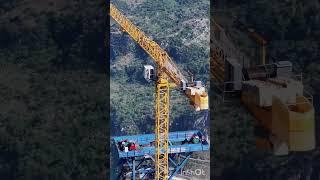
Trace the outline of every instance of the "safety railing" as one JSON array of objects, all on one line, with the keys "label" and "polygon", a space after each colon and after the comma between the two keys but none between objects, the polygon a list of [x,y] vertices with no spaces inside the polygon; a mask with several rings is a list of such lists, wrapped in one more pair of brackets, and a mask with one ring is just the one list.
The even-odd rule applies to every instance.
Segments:
[{"label": "safety railing", "polygon": [[[199,143],[197,144],[191,144],[177,145],[169,146],[168,151],[169,154],[176,153],[194,152],[199,151],[208,151],[210,148],[209,144],[205,144]],[[119,156],[120,158],[133,157],[149,155],[151,155],[155,154],[155,147],[146,147],[139,150],[134,150],[126,152],[119,152]]]},{"label": "safety railing", "polygon": [[[141,135],[125,136],[121,136],[115,137],[113,138],[116,143],[117,143],[124,140],[132,141],[136,143],[145,144],[155,141],[155,134],[143,134]],[[175,132],[169,133],[169,141],[176,142],[176,141],[180,141],[185,139],[189,139],[195,134],[202,135],[200,131],[184,131],[180,132]]]},{"label": "safety railing", "polygon": [[291,76],[291,78],[302,83],[303,83],[303,74],[301,73],[297,74],[295,74]]},{"label": "safety railing", "polygon": [[[310,102],[312,105],[313,103],[313,97],[312,92],[311,94],[308,90],[307,91],[305,87],[303,90],[303,96],[307,98]],[[297,74],[295,74],[291,76],[293,79],[298,81],[303,84],[303,74],[301,73]]]}]

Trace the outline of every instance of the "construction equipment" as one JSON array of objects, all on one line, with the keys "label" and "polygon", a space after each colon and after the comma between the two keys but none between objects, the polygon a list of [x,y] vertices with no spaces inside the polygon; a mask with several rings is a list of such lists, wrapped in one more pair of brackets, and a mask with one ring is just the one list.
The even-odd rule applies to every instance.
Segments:
[{"label": "construction equipment", "polygon": [[302,83],[288,78],[278,76],[274,78],[269,78],[265,80],[253,79],[243,82],[241,101],[254,116],[257,120],[256,125],[256,136],[257,134],[256,143],[258,148],[263,149],[272,149],[275,155],[286,155],[291,151],[308,151],[315,148],[315,133],[314,129],[315,125],[314,114],[314,109],[312,105],[312,101],[308,100],[306,96],[304,96],[303,91]]},{"label": "construction equipment", "polygon": [[[227,35],[220,25],[215,25],[214,29],[219,32],[212,37],[221,36],[213,40],[215,48],[210,62],[215,66],[210,68],[218,69],[217,65],[222,65],[221,70],[214,73],[212,79],[217,82],[218,87],[229,87],[222,89],[224,97],[225,92],[238,93],[241,97],[241,101],[248,110],[252,113],[256,120],[256,144],[258,148],[273,150],[274,155],[285,155],[292,151],[308,151],[315,148],[315,123],[313,101],[312,95],[304,90],[301,77],[294,75],[292,69],[292,63],[288,61],[281,61],[269,64],[265,64],[265,46],[266,42],[261,36],[251,30],[252,35],[262,46],[262,51],[261,64],[250,66],[244,65],[241,57],[229,50],[231,49],[227,42],[220,42],[227,39]],[[220,79],[216,77],[224,77]],[[223,56],[222,54],[218,51],[223,52]]]},{"label": "construction equipment", "polygon": [[[119,175],[121,177],[136,179],[151,179],[156,170],[147,165],[154,160],[152,155],[156,154],[155,146],[149,144],[154,144],[155,140],[155,134],[141,134],[143,135],[123,136],[119,136],[113,138],[117,148],[119,158],[125,161],[124,166],[126,169],[122,171]],[[169,133],[169,140],[170,144],[167,152],[172,156],[179,156],[179,161],[173,159],[169,157],[170,162],[175,162],[171,164],[173,164],[172,173],[170,176],[171,179],[181,170],[190,158],[193,152],[200,152],[209,150],[209,144],[207,140],[202,138],[205,136],[198,130],[191,130],[189,131],[183,131],[173,132]],[[139,150],[124,151],[118,144],[124,141],[134,142],[140,146]],[[197,143],[192,142],[193,135],[201,136],[202,141]],[[186,139],[189,143],[184,143]],[[186,156],[181,155],[184,153]]]},{"label": "construction equipment", "polygon": [[208,110],[208,94],[200,81],[188,81],[169,56],[166,51],[161,48],[157,43],[148,37],[116,8],[113,4],[110,4],[110,15],[132,39],[136,42],[150,55],[157,65],[156,72],[155,74],[153,67],[149,66],[145,66],[145,77],[148,81],[155,80],[156,82],[156,97],[155,101],[156,105],[155,110],[156,117],[155,126],[156,145],[155,162],[155,179],[168,179],[169,175],[168,157],[169,127],[169,103],[170,105],[169,91],[170,87],[177,87],[190,99],[190,104],[194,107],[196,111],[204,110]]}]

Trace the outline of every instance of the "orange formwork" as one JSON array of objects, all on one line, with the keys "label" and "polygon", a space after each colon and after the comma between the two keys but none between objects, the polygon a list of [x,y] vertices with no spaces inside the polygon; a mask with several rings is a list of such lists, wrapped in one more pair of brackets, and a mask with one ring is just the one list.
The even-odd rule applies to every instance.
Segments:
[{"label": "orange formwork", "polygon": [[315,125],[314,110],[313,106],[308,99],[303,96],[298,96],[295,104],[288,105],[281,102],[278,98],[274,97],[273,100],[273,105],[272,112],[273,110],[272,127],[272,132],[279,138],[287,142],[290,151],[307,151],[315,149]]},{"label": "orange formwork", "polygon": [[[279,146],[285,144],[289,151],[307,151],[315,149],[315,126],[314,109],[311,103],[306,97],[302,96],[296,96],[296,103],[292,104],[288,104],[283,102],[279,97],[273,96],[272,101],[272,107],[261,107],[255,104],[250,93],[243,92],[241,98],[242,102],[253,115],[257,121],[257,124],[268,130],[272,133],[273,144],[273,148],[277,148],[274,142],[279,143]],[[256,144],[259,149],[270,149],[269,140],[258,137],[256,140]],[[283,152],[278,152],[275,154],[288,154]],[[277,150],[273,151],[276,152]]]}]

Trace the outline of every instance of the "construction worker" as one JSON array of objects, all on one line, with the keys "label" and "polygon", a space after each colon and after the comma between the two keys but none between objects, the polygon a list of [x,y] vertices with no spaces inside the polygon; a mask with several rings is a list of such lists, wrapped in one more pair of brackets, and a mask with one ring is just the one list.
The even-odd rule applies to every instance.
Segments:
[{"label": "construction worker", "polygon": [[119,142],[118,143],[119,149],[122,151],[126,150],[125,149],[126,146],[127,148],[128,140],[123,140]]},{"label": "construction worker", "polygon": [[203,136],[202,135],[201,142],[203,144],[208,144],[206,142],[206,138]]},{"label": "construction worker", "polygon": [[182,140],[182,145],[188,143],[188,140],[186,138],[183,142]]},{"label": "construction worker", "polygon": [[129,146],[129,151],[135,150],[135,144],[133,143],[132,142]]},{"label": "construction worker", "polygon": [[191,143],[196,144],[200,142],[200,139],[198,135],[195,134],[191,137],[190,141]]}]

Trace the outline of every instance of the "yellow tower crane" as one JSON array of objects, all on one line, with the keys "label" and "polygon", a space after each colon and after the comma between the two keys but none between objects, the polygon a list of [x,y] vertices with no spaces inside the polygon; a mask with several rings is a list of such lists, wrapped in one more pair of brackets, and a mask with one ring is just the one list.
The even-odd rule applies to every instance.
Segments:
[{"label": "yellow tower crane", "polygon": [[156,97],[155,101],[156,105],[155,110],[156,115],[155,120],[156,149],[155,158],[155,179],[160,180],[166,180],[169,176],[168,154],[169,130],[169,104],[170,106],[169,90],[170,86],[175,87],[179,87],[190,100],[190,102],[197,111],[208,109],[208,95],[205,90],[200,81],[189,82],[179,70],[166,51],[161,48],[158,44],[148,37],[116,8],[113,4],[110,4],[110,16],[120,25],[123,30],[129,34],[131,38],[135,41],[150,55],[157,65],[156,93]]}]

